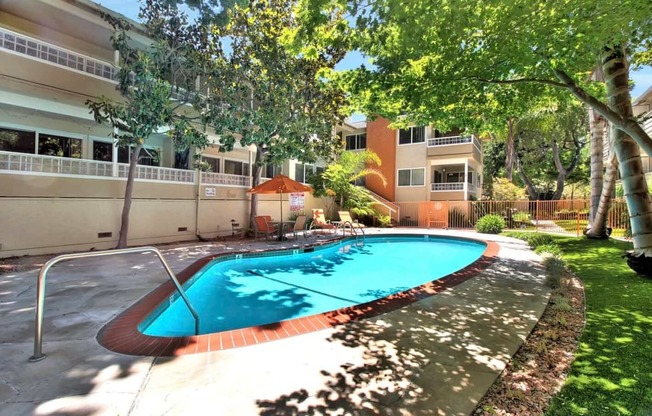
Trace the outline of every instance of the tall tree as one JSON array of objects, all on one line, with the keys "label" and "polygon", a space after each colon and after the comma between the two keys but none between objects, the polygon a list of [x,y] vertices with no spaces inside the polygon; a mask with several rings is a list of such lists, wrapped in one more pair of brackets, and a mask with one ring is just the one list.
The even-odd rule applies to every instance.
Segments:
[{"label": "tall tree", "polygon": [[[567,180],[574,174],[583,170],[577,168],[582,165],[583,150],[588,141],[588,130],[585,107],[574,100],[562,100],[542,110],[534,111],[521,122],[516,148],[516,156],[518,160],[518,173],[526,186],[530,199],[546,199],[557,200],[561,198]],[[543,189],[534,184],[536,183],[544,185]]]},{"label": "tall tree", "polygon": [[[346,28],[340,33],[351,45],[373,58],[376,69],[358,69],[355,76],[366,87],[368,101],[381,100],[392,103],[407,114],[432,112],[429,107],[443,108],[440,104],[451,105],[451,97],[464,96],[472,85],[478,91],[485,85],[539,84],[554,87],[574,96],[632,138],[615,143],[627,200],[633,232],[634,255],[652,256],[652,204],[648,195],[641,192],[646,183],[640,178],[641,160],[635,155],[638,146],[652,156],[652,140],[631,115],[631,102],[625,99],[628,81],[627,52],[644,49],[652,43],[652,2],[636,0],[585,0],[569,2],[544,2],[491,0],[480,2],[468,0],[418,0],[406,3],[400,0],[352,1],[326,0],[303,0],[305,25],[310,29],[334,17],[333,9],[344,8],[351,16],[355,28]],[[602,57],[609,99],[605,100],[592,85],[589,75],[597,57]],[[649,55],[641,55],[641,59],[650,59]]]},{"label": "tall tree", "polygon": [[149,45],[134,46],[128,34],[131,26],[127,21],[107,14],[103,16],[115,30],[111,38],[114,49],[119,52],[121,60],[117,75],[117,90],[122,98],[118,100],[103,96],[86,102],[97,122],[112,125],[116,146],[130,149],[130,159],[122,212],[118,248],[127,247],[128,241],[129,219],[136,169],[143,152],[143,146],[154,133],[164,131],[173,140],[176,149],[184,150],[192,146],[200,148],[207,146],[207,138],[195,123],[201,120],[206,98],[197,88],[196,82],[211,63],[200,59],[205,55],[200,40],[205,37],[205,33],[200,26],[188,23],[187,17],[173,6],[162,6],[153,1],[147,1],[142,10],[147,20],[146,31],[153,42]]},{"label": "tall tree", "polygon": [[[211,79],[211,90],[215,95],[211,107],[215,109],[210,118],[210,125],[219,136],[222,150],[231,150],[237,141],[244,146],[255,146],[256,153],[252,176],[254,186],[260,183],[263,166],[267,164],[278,165],[289,159],[297,159],[306,163],[332,159],[342,147],[333,127],[343,120],[346,96],[335,84],[326,82],[326,76],[343,57],[346,51],[336,46],[315,46],[310,53],[297,53],[287,46],[286,41],[297,24],[293,9],[294,2],[287,0],[251,0],[246,8],[235,6],[229,16],[229,23],[219,34],[229,39],[232,51],[224,60],[221,72]],[[257,213],[257,196],[253,195],[251,201],[250,220],[252,224]]]}]

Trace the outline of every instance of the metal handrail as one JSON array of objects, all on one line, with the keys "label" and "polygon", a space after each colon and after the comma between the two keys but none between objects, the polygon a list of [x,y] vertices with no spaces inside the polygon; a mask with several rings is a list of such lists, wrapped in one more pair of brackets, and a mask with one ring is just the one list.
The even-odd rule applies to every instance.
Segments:
[{"label": "metal handrail", "polygon": [[340,227],[341,227],[343,232],[343,236],[345,236],[345,227],[348,223],[352,234],[355,234],[357,242],[358,234],[357,230],[361,230],[363,237],[363,241],[366,235],[363,227],[354,227],[352,222],[347,220],[340,223]]},{"label": "metal handrail", "polygon": [[28,362],[36,362],[42,360],[47,357],[42,351],[42,338],[43,314],[45,298],[46,278],[47,273],[52,266],[60,261],[72,259],[134,253],[154,252],[158,257],[163,265],[168,275],[174,284],[177,290],[195,319],[195,334],[199,335],[199,315],[193,307],[173,272],[165,260],[161,252],[156,247],[142,247],[138,248],[132,248],[68,254],[61,255],[53,258],[46,262],[42,267],[38,275],[36,301],[35,333],[34,344],[34,355],[29,358]]}]

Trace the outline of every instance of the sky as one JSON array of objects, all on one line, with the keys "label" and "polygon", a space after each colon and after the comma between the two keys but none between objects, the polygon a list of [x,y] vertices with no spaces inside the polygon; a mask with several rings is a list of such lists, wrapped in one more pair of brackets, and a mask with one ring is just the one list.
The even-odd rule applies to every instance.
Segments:
[{"label": "sky", "polygon": [[[118,12],[134,20],[138,20],[138,15],[140,3],[134,0],[95,0],[105,7]],[[635,84],[631,94],[634,99],[644,92],[652,86],[652,67],[644,67],[637,71],[632,71],[630,75]],[[350,52],[345,57],[336,67],[336,69],[343,70],[357,68],[363,63],[369,64],[363,55],[358,52]]]}]

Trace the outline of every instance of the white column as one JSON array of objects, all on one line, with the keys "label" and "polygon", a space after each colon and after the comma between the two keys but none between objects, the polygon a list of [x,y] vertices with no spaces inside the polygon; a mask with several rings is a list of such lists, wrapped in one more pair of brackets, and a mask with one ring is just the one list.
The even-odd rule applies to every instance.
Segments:
[{"label": "white column", "polygon": [[[115,141],[113,138],[112,143],[113,141],[112,152],[112,176],[114,177],[118,177],[118,149]],[[117,129],[115,127],[114,129],[114,133],[117,133]]]},{"label": "white column", "polygon": [[468,200],[468,180],[467,182],[468,174],[468,167],[469,169],[468,163],[468,159],[465,160],[464,169],[464,181],[463,179],[464,199],[465,201]]}]

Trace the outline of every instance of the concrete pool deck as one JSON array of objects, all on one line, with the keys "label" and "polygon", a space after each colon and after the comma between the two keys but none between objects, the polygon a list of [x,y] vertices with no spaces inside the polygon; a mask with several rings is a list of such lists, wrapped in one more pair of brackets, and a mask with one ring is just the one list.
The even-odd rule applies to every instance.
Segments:
[{"label": "concrete pool deck", "polygon": [[[546,274],[537,257],[521,240],[463,232],[405,229],[368,229],[368,233],[424,233],[485,239],[497,242],[500,248],[494,262],[476,276],[441,292],[391,312],[297,336],[241,348],[172,357],[147,357],[123,355],[106,350],[96,340],[97,333],[106,323],[168,279],[156,257],[150,253],[63,261],[48,273],[43,340],[47,359],[34,363],[26,362],[33,352],[34,305],[37,270],[0,275],[0,415],[183,415],[192,413],[221,415],[374,414],[397,415],[421,414],[436,415],[468,415],[528,335],[545,309],[550,291],[542,284]],[[198,259],[214,253],[288,246],[279,242],[243,242],[182,244],[160,247],[175,273]]]}]

